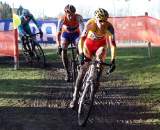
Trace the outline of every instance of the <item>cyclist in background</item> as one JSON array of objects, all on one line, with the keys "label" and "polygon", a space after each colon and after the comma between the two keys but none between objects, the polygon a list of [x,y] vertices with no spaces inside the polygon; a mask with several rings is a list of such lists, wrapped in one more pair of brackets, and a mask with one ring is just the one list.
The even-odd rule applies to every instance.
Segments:
[{"label": "cyclist in background", "polygon": [[83,20],[82,16],[76,13],[76,8],[72,5],[68,4],[64,9],[65,14],[61,17],[60,18],[58,22],[57,30],[56,41],[58,45],[58,51],[59,55],[61,55],[64,68],[66,72],[65,80],[68,82],[70,81],[70,74],[69,70],[68,63],[67,49],[69,45],[71,42],[75,44],[75,47],[77,44],[79,39],[80,33],[83,30],[84,26]]},{"label": "cyclist in background", "polygon": [[[107,21],[107,20],[109,16],[108,12],[104,9],[102,8],[100,8],[95,11],[95,15],[93,19],[88,20],[85,26],[78,44],[79,56],[80,61],[81,65],[80,70],[77,77],[74,91],[73,95],[73,99],[70,104],[70,108],[74,108],[77,103],[78,98],[80,89],[81,89],[82,83],[83,78],[88,68],[89,62],[90,61],[92,60],[93,56],[95,56],[96,60],[101,62],[105,62],[106,58],[107,46],[110,45],[111,51],[111,59],[110,64],[111,62],[110,72],[113,72],[115,68],[116,47],[115,38],[114,29],[111,23]],[[98,80],[102,72],[102,67],[99,63],[98,65],[99,68],[98,77],[97,81]],[[97,88],[99,85],[100,84],[97,84]]]},{"label": "cyclist in background", "polygon": [[42,32],[40,27],[32,14],[30,13],[28,9],[23,9],[22,14],[20,17],[21,21],[21,23],[18,27],[18,31],[22,42],[23,45],[24,43],[24,47],[26,50],[25,35],[32,35],[32,34],[29,23],[31,22],[29,21],[33,21],[33,22],[37,27],[39,30],[40,36],[42,39],[43,33],[44,32]]}]

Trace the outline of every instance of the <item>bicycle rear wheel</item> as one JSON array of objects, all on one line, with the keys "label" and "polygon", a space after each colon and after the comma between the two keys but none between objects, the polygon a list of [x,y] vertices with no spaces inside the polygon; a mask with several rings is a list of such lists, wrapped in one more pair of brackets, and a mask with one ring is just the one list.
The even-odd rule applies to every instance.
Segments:
[{"label": "bicycle rear wheel", "polygon": [[78,74],[77,65],[77,61],[76,60],[72,60],[71,63],[71,77],[73,82],[75,82]]},{"label": "bicycle rear wheel", "polygon": [[81,87],[84,88],[83,92],[79,100],[78,116],[78,125],[80,126],[84,126],[87,122],[88,119],[93,105],[95,92],[94,91],[94,84],[90,82],[90,83],[88,82],[87,84],[87,79],[86,79],[83,84],[85,85]]},{"label": "bicycle rear wheel", "polygon": [[34,56],[32,57],[33,63],[37,66],[41,67],[45,67],[46,65],[46,61],[45,56],[43,50],[39,44],[37,43],[34,44],[34,49],[33,50]]},{"label": "bicycle rear wheel", "polygon": [[28,45],[27,45],[24,47],[23,43],[22,45],[22,53],[24,57],[26,65],[27,64],[31,64],[32,63],[32,59],[31,54],[32,53],[30,48],[28,46],[30,46],[29,42]]}]

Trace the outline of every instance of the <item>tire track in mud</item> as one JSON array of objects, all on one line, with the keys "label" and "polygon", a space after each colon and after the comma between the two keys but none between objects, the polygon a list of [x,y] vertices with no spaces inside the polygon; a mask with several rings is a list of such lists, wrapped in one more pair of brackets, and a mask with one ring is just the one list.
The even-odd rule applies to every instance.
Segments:
[{"label": "tire track in mud", "polygon": [[[101,86],[97,94],[96,94],[94,106],[90,119],[88,123],[89,124],[91,125],[99,123],[104,125],[108,125],[113,124],[114,128],[115,129],[117,125],[117,129],[121,127],[118,126],[123,126],[122,129],[131,127],[130,129],[140,129],[138,128],[143,129],[148,128],[155,129],[159,130],[160,126],[147,124],[143,126],[143,122],[145,124],[146,120],[152,119],[156,119],[160,117],[159,115],[156,116],[154,112],[151,111],[149,106],[147,104],[143,103],[143,98],[145,98],[140,95],[143,94],[148,91],[146,90],[140,89],[139,86],[134,83],[128,83],[128,81],[121,76],[115,75],[111,76],[107,82],[104,74],[101,82]],[[60,101],[53,100],[53,98],[48,99],[48,104],[54,104],[50,106],[54,107],[56,103],[58,107],[67,109],[70,101],[72,97],[71,86],[72,88],[71,84],[63,82],[64,74],[64,70],[62,69],[58,69],[55,71],[58,71],[61,76],[57,76],[61,79],[61,85],[59,85],[60,94],[56,93],[54,93],[55,91],[51,88],[49,94],[55,97]],[[51,70],[47,75],[48,75],[47,79],[50,79],[55,80],[54,74]],[[76,120],[76,115],[74,117]],[[70,111],[67,112],[70,113]],[[65,109],[64,112],[65,114]]]},{"label": "tire track in mud", "polygon": [[33,96],[33,98],[26,101],[26,106],[23,108],[6,108],[0,109],[0,130],[48,130],[107,130],[105,129],[112,130],[160,130],[160,126],[157,124],[151,124],[146,122],[149,120],[160,118],[160,114],[158,114],[151,110],[148,104],[143,103],[143,94],[149,90],[144,89],[140,89],[140,87],[134,83],[130,83],[120,75],[114,74],[106,80],[105,74],[103,76],[99,90],[96,94],[94,106],[89,119],[87,126],[82,128],[77,125],[77,117],[76,112],[68,108],[70,102],[72,98],[72,84],[64,82],[64,71],[59,63],[53,63],[55,64],[44,71],[43,70],[44,80],[42,81],[42,85],[37,87],[39,89],[37,94],[39,94],[38,98]]}]

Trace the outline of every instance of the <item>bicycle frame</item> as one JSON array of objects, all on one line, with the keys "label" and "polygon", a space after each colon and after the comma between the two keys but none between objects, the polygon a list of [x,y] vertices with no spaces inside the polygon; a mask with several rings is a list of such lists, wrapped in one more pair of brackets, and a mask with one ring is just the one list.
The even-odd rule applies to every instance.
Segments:
[{"label": "bicycle frame", "polygon": [[84,126],[86,123],[89,117],[92,107],[93,107],[94,97],[97,90],[97,84],[99,81],[97,79],[98,74],[98,70],[97,65],[98,63],[102,65],[110,66],[110,64],[102,63],[96,61],[92,62],[89,66],[89,68],[84,77],[83,81],[82,90],[82,94],[81,92],[79,100],[78,117],[78,123],[80,126]]},{"label": "bicycle frame", "polygon": [[71,46],[67,48],[70,50],[71,50],[71,71],[72,77],[72,81],[75,82],[77,75],[77,61],[79,61],[75,58],[77,58],[77,48],[71,40],[70,44]]},{"label": "bicycle frame", "polygon": [[36,64],[37,67],[37,65],[40,66],[45,67],[45,58],[44,53],[41,47],[37,42],[35,39],[36,35],[41,33],[35,33],[37,34],[33,34],[29,36],[26,36],[24,40],[27,41],[23,44],[22,45],[23,53],[26,61],[27,61],[28,64],[28,60],[31,65]]},{"label": "bicycle frame", "polygon": [[[37,37],[35,36],[41,33],[37,33],[27,36],[23,36],[25,37],[25,41],[27,41],[23,44],[27,45],[30,50],[28,51],[33,51],[34,47],[34,39]],[[30,46],[30,44],[31,44],[31,45]]]}]

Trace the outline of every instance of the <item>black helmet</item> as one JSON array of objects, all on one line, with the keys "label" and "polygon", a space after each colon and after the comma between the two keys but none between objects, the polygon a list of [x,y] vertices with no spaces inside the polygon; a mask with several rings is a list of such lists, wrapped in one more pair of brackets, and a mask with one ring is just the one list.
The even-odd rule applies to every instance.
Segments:
[{"label": "black helmet", "polygon": [[64,9],[65,12],[74,13],[76,12],[76,8],[72,5],[68,4]]},{"label": "black helmet", "polygon": [[103,8],[99,8],[95,11],[94,15],[95,13],[95,18],[101,19],[102,20],[108,18],[109,16],[108,12],[104,9]]},{"label": "black helmet", "polygon": [[29,10],[27,9],[23,9],[22,14],[24,16],[29,16],[30,14]]}]

